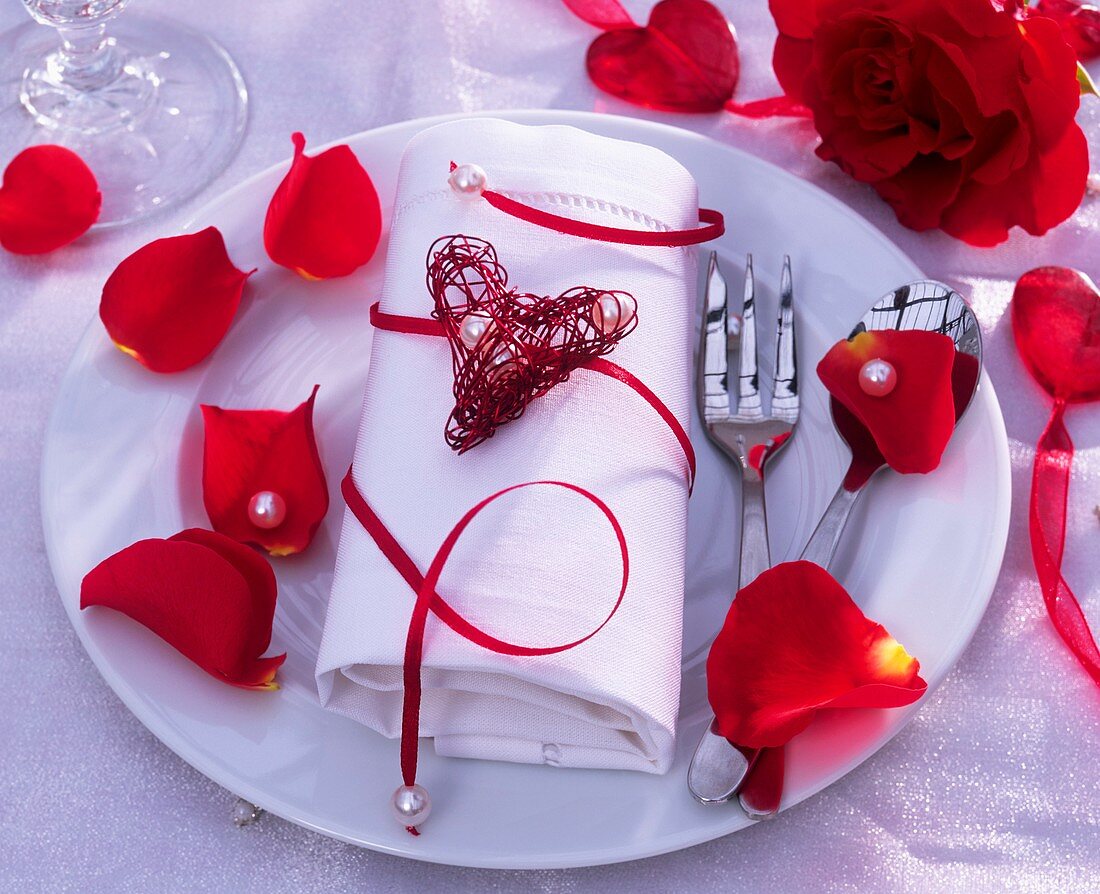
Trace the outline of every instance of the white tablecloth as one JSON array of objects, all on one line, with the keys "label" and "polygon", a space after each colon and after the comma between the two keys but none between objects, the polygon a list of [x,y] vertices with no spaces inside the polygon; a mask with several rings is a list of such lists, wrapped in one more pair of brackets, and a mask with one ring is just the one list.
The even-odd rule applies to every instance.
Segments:
[{"label": "white tablecloth", "polygon": [[[235,55],[252,92],[251,120],[242,151],[213,187],[191,204],[149,224],[91,237],[45,258],[17,258],[0,252],[0,543],[0,891],[146,892],[156,890],[297,892],[482,890],[551,892],[703,889],[727,891],[1021,891],[1060,894],[1100,890],[1100,693],[1056,639],[1043,608],[1027,544],[1026,505],[1033,448],[1049,407],[1014,355],[1007,306],[1016,276],[1039,263],[1068,263],[1100,277],[1100,198],[1088,199],[1072,220],[1041,240],[1020,235],[996,250],[973,250],[943,235],[907,232],[873,193],[812,156],[813,135],[804,122],[749,123],[724,113],[712,116],[646,115],[707,133],[778,163],[851,204],[902,246],[929,273],[972,296],[986,336],[988,365],[1004,409],[1013,461],[1014,518],[1001,580],[975,639],[957,667],[908,728],[861,769],[775,821],[684,852],[615,867],[530,873],[465,870],[410,862],[337,843],[270,816],[240,831],[229,820],[234,798],[175,757],[132,717],[100,679],[66,620],[47,566],[38,513],[38,466],[48,409],[70,353],[97,304],[101,283],[120,258],[153,237],[166,234],[214,193],[290,155],[289,132],[305,129],[312,145],[375,126],[436,113],[532,107],[643,113],[596,92],[583,71],[584,50],[595,33],[556,0],[385,0],[226,2],[148,0],[138,5],[210,31]],[[1100,500],[1100,409],[1076,408],[1067,421],[1079,448],[1072,488],[1066,570],[1095,625],[1100,627],[1100,523],[1091,510]],[[740,34],[743,68],[741,99],[774,94],[769,55],[774,31],[763,0],[719,0]],[[1100,167],[1100,100],[1081,112]],[[20,2],[0,3],[0,30],[23,22]],[[626,4],[643,18],[650,2]]]}]

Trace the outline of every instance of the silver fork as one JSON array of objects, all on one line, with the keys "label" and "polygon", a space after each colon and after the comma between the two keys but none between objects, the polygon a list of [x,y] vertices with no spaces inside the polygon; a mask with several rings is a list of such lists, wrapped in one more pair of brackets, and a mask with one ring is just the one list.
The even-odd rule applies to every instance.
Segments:
[{"label": "silver fork", "polygon": [[[729,317],[726,281],[719,268],[716,253],[711,252],[704,298],[705,306],[697,374],[698,400],[707,435],[742,471],[742,515],[738,590],[771,566],[766,520],[763,468],[783,446],[798,420],[799,406],[793,291],[789,256],[785,257],[781,280],[775,359],[775,377],[769,412],[765,412],[758,370],[755,285],[751,254],[747,259],[741,319]],[[696,749],[688,771],[688,787],[695,799],[704,804],[725,803],[733,798],[749,769],[749,761],[739,750],[715,732],[712,718]],[[729,379],[729,355],[733,352],[738,354],[738,379],[732,397]],[[759,454],[756,464],[749,460],[755,449]]]}]

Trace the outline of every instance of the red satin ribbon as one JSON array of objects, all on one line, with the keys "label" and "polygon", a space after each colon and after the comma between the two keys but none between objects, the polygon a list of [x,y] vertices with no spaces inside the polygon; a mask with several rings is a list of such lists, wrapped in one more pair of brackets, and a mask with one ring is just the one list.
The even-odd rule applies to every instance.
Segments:
[{"label": "red satin ribbon", "polygon": [[809,108],[784,94],[777,96],[743,103],[729,100],[725,103],[725,108],[729,111],[740,116],[759,120],[774,117],[812,117],[812,112]]},{"label": "red satin ribbon", "polygon": [[[462,637],[495,653],[519,656],[551,655],[575,648],[598,633],[612,618],[623,601],[629,578],[629,558],[624,532],[610,508],[591,492],[567,482],[544,480],[515,484],[486,497],[467,512],[451,530],[436,553],[426,574],[422,573],[358,491],[351,468],[342,483],[342,493],[350,510],[416,595],[406,640],[403,668],[403,700],[400,757],[404,785],[415,785],[418,751],[423,645],[427,616],[430,611]],[[467,621],[436,592],[439,577],[457,541],[470,522],[489,504],[514,490],[538,485],[561,487],[576,493],[593,503],[610,522],[620,548],[623,572],[620,593],[606,618],[593,630],[573,642],[547,647],[532,647],[511,643],[493,636]],[[715,238],[724,232],[723,216],[717,211],[700,210],[700,221],[707,225],[690,231],[649,232],[614,228],[584,223],[525,206],[497,193],[486,191],[482,195],[495,207],[528,222],[571,235],[617,243],[656,246],[685,246]],[[689,494],[695,479],[696,459],[690,439],[673,413],[642,381],[620,366],[600,357],[581,367],[611,377],[627,385],[646,401],[670,427],[686,458]],[[437,320],[383,313],[377,302],[370,307],[370,321],[374,327],[395,332],[436,337],[447,337],[442,324]],[[405,827],[412,835],[420,834],[413,825]]]},{"label": "red satin ribbon", "polygon": [[[465,639],[495,653],[516,656],[541,656],[559,653],[575,648],[596,635],[613,617],[622,603],[629,582],[629,556],[624,532],[616,517],[606,504],[586,489],[570,483],[551,480],[532,481],[509,486],[486,497],[465,513],[445,538],[424,575],[366,501],[354,483],[353,470],[349,469],[340,487],[346,504],[385,556],[416,594],[405,646],[403,673],[404,688],[400,752],[400,764],[404,785],[414,785],[417,769],[423,645],[427,616],[429,611]],[[573,641],[553,646],[535,647],[516,644],[495,637],[466,620],[438,594],[436,588],[444,566],[458,540],[471,521],[489,504],[513,491],[532,486],[554,486],[573,491],[593,503],[607,519],[613,529],[620,551],[622,566],[621,587],[613,606],[602,622],[587,634]],[[407,827],[411,833],[417,834],[414,827]]]},{"label": "red satin ribbon", "polygon": [[699,209],[699,221],[703,226],[686,230],[651,231],[603,226],[585,222],[525,205],[498,192],[486,190],[481,194],[492,206],[512,216],[538,226],[565,234],[604,242],[644,246],[663,246],[667,247],[695,245],[718,238],[725,233],[723,214],[713,209]]},{"label": "red satin ribbon", "polygon": [[[579,368],[589,370],[618,380],[633,390],[654,409],[671,430],[683,452],[687,463],[686,475],[690,494],[694,484],[696,469],[696,458],[689,436],[676,417],[663,401],[632,373],[620,366],[604,358],[596,358]],[[377,301],[370,307],[370,322],[375,328],[395,332],[440,337],[447,337],[441,323],[433,319],[394,314],[381,311]]]},{"label": "red satin ribbon", "polygon": [[1100,686],[1100,652],[1078,601],[1061,572],[1065,541],[1067,502],[1074,446],[1064,423],[1065,401],[1056,400],[1048,423],[1038,442],[1033,472],[1029,519],[1032,554],[1047,610],[1059,635],[1096,683]]}]

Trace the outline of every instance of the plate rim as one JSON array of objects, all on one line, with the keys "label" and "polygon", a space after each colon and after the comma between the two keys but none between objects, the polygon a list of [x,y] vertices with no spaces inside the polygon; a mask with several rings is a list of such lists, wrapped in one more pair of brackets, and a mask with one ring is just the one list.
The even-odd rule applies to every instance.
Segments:
[{"label": "plate rim", "polygon": [[[204,755],[143,709],[143,699],[127,678],[115,673],[83,623],[77,602],[64,598],[59,581],[58,539],[47,514],[47,496],[50,492],[50,460],[57,443],[62,400],[77,360],[90,348],[99,315],[93,311],[71,354],[55,393],[43,437],[39,478],[39,510],[44,542],[54,584],[71,626],[105,683],[154,737],[191,767],[226,790],[308,830],[370,850],[439,865],[489,869],[559,869],[610,864],[659,856],[722,838],[753,823],[740,817],[726,824],[698,827],[645,842],[561,855],[536,855],[469,858],[444,851],[432,853],[370,841],[326,827],[294,806],[210,764]],[[565,124],[584,127],[587,122],[617,122],[628,128],[675,133],[677,137],[715,145],[748,166],[764,170],[809,192],[865,231],[919,278],[921,270],[895,242],[851,206],[820,187],[763,158],[705,134],[658,121],[631,116],[579,110],[533,109],[505,109],[435,115],[395,122],[340,137],[314,148],[315,153],[370,135],[383,134],[417,124],[420,130],[452,120],[495,117],[526,124]],[[834,770],[800,801],[785,809],[795,808],[854,770],[901,732],[955,666],[975,634],[995,590],[1006,547],[1011,513],[1011,460],[1002,410],[987,370],[983,369],[979,387],[991,398],[982,404],[994,437],[997,484],[994,496],[993,522],[988,531],[989,548],[981,573],[984,595],[973,604],[972,615],[959,629],[965,631],[947,648],[943,674],[929,682],[928,695],[897,714],[898,720],[884,739],[859,758],[854,768]],[[186,232],[197,226],[209,211],[285,167],[289,156],[241,180],[211,198],[183,218],[173,231]]]}]

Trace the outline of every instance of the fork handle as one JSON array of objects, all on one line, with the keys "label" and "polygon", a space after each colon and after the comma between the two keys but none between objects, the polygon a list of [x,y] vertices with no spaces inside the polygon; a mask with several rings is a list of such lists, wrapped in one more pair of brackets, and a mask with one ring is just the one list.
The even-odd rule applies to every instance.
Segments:
[{"label": "fork handle", "polygon": [[742,479],[742,516],[738,589],[743,588],[771,566],[765,503],[764,483],[762,477],[750,467],[746,467]]},{"label": "fork handle", "polygon": [[[744,753],[714,731],[714,719],[712,715],[694,753],[688,772],[688,788],[697,801],[707,805],[724,803],[733,799],[750,768],[750,761]],[[746,463],[743,467],[742,486],[742,512],[739,579],[739,589],[749,583],[770,567],[770,551],[768,541],[764,486],[762,477]]]}]

